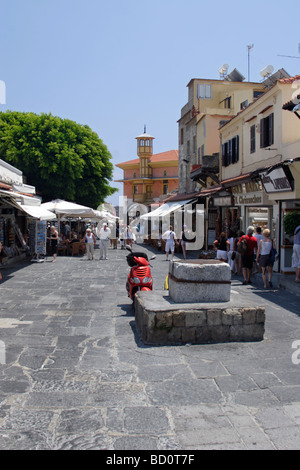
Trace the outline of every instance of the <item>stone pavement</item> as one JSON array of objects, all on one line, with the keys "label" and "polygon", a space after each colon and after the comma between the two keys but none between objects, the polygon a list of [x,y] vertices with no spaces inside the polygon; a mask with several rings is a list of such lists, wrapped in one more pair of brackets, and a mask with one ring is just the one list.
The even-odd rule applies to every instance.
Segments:
[{"label": "stone pavement", "polygon": [[[252,285],[242,286],[240,278],[233,277],[232,289],[250,303],[259,299],[266,308],[266,333],[262,342],[172,346],[168,347],[146,347],[139,340],[130,301],[125,290],[125,280],[129,269],[125,259],[127,251],[109,250],[109,259],[100,261],[98,248],[95,261],[89,261],[84,257],[58,257],[56,264],[51,262],[51,257],[42,263],[30,263],[25,260],[16,265],[2,268],[3,280],[0,284],[0,395],[0,449],[53,449],[153,450],[256,449],[300,449],[300,297],[285,290],[263,290],[261,278]],[[151,263],[155,289],[162,289],[169,267],[163,254],[159,254]]]}]

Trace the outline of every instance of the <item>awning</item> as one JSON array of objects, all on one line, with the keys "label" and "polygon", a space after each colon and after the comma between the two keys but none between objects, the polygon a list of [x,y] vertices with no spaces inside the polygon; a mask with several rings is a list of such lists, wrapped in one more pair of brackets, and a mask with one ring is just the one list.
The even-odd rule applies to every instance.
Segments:
[{"label": "awning", "polygon": [[195,199],[191,199],[189,200],[185,200],[170,202],[168,202],[159,207],[153,211],[150,212],[141,216],[140,219],[146,219],[156,217],[162,217],[167,215],[178,210],[179,209],[184,205],[189,203]]},{"label": "awning", "polygon": [[16,202],[14,204],[21,210],[25,212],[30,217],[44,221],[56,220],[56,215],[40,206],[35,206],[23,205]]},{"label": "awning", "polygon": [[27,197],[11,191],[4,191],[0,190],[0,197],[3,196],[6,198],[7,202],[10,206],[14,207],[22,211],[31,217],[37,219],[46,221],[48,220],[52,220],[56,219],[56,215],[53,213],[43,208],[40,203],[39,199]]},{"label": "awning", "polygon": [[13,200],[25,205],[33,205],[40,206],[41,202],[40,199],[33,196],[30,196],[16,192],[12,191],[8,191],[0,189],[0,196],[9,197],[7,198],[13,199]]}]

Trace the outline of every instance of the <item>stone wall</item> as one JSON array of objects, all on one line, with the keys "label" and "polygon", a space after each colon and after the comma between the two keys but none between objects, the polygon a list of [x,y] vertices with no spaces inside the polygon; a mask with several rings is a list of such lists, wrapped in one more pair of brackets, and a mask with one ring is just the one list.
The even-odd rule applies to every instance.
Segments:
[{"label": "stone wall", "polygon": [[265,307],[261,306],[248,307],[244,306],[232,307],[229,302],[216,304],[180,304],[170,303],[169,299],[159,292],[138,292],[135,301],[135,308],[136,324],[142,340],[145,344],[160,345],[171,345],[191,343],[198,344],[221,342],[262,341],[264,336],[265,314]]}]

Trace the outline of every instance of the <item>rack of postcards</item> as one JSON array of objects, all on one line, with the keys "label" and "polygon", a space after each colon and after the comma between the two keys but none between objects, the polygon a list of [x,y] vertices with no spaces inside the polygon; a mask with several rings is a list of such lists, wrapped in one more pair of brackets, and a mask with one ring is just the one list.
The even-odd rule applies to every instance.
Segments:
[{"label": "rack of postcards", "polygon": [[32,257],[32,261],[41,261],[45,257],[46,253],[46,239],[47,241],[46,232],[46,222],[42,221],[31,221],[28,227],[30,236],[29,239],[29,243],[30,253]]}]

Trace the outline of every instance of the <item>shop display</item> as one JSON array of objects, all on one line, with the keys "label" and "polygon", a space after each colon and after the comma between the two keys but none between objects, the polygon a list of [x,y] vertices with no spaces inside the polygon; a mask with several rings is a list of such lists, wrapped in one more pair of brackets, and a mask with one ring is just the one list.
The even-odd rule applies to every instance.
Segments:
[{"label": "shop display", "polygon": [[33,257],[32,261],[33,260],[41,260],[46,254],[46,222],[42,221],[34,221],[29,224],[29,235],[30,233],[29,242],[30,253]]}]

